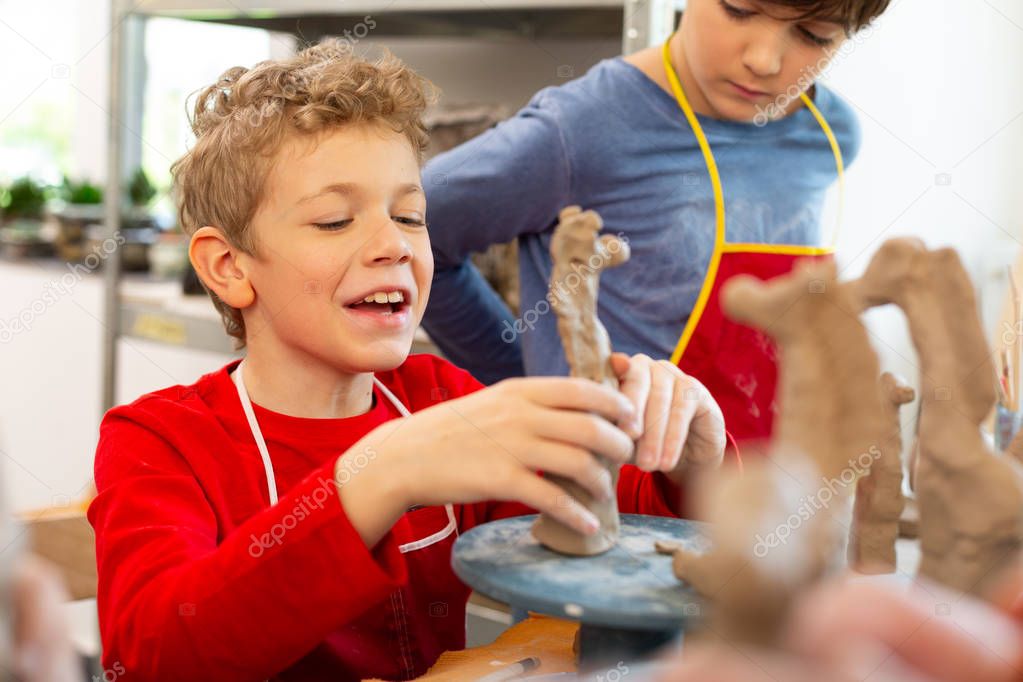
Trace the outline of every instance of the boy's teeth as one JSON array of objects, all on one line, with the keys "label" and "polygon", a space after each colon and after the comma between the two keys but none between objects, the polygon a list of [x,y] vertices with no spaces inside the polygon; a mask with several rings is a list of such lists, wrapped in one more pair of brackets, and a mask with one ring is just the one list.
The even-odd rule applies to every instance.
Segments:
[{"label": "boy's teeth", "polygon": [[379,292],[369,295],[364,298],[364,303],[399,303],[404,301],[404,296],[402,292],[398,291],[394,291],[390,292]]}]

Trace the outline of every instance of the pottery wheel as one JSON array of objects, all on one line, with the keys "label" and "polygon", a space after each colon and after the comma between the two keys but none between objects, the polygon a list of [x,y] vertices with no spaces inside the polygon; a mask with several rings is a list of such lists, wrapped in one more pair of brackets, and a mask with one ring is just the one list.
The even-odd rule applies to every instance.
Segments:
[{"label": "pottery wheel", "polygon": [[709,548],[704,524],[678,519],[622,513],[619,543],[605,554],[589,557],[573,557],[556,553],[539,544],[529,531],[536,516],[517,517],[483,524],[461,535],[454,545],[452,564],[455,572],[463,582],[484,595],[525,610],[580,621],[581,660],[587,660],[587,641],[607,655],[639,655],[678,638],[700,620],[702,609],[700,598],[673,575],[670,556],[657,554],[653,546],[657,540],[676,543],[691,551],[706,552]]}]

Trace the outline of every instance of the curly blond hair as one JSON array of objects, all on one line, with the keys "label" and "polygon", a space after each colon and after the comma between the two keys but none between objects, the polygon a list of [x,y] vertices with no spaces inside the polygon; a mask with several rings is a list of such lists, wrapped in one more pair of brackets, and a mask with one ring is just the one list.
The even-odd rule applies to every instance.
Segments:
[{"label": "curly blond hair", "polygon": [[[218,227],[232,245],[251,255],[257,249],[249,225],[258,208],[274,157],[289,135],[313,135],[352,123],[383,123],[406,137],[421,163],[429,138],[421,118],[427,105],[436,97],[433,86],[388,52],[373,62],[354,55],[351,45],[335,38],[307,48],[288,59],[262,62],[251,68],[237,67],[226,70],[215,83],[198,92],[189,122],[197,140],[191,149],[171,166],[182,229],[190,235],[205,225]],[[245,346],[245,325],[240,311],[226,304],[203,283],[238,349]]]}]

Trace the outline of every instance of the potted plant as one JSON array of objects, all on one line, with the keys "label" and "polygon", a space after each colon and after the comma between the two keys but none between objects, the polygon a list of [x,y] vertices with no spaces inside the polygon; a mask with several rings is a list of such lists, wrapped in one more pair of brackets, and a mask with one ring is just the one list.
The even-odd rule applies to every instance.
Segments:
[{"label": "potted plant", "polygon": [[150,181],[143,168],[139,167],[133,175],[128,188],[128,193],[132,208],[145,210],[156,195],[157,191]]},{"label": "potted plant", "polygon": [[8,187],[0,190],[0,242],[4,255],[13,258],[21,258],[50,255],[52,244],[44,238],[41,230],[43,213],[47,198],[47,187],[27,176],[16,180]]},{"label": "potted plant", "polygon": [[[150,206],[158,191],[140,166],[132,174],[125,189],[127,203],[122,207],[121,218],[121,244],[120,251],[122,268],[126,271],[144,271],[150,268],[149,252],[156,241],[159,233],[150,211]],[[90,249],[94,250],[102,247],[102,241],[106,235],[100,225],[90,228]]]},{"label": "potted plant", "polygon": [[86,255],[86,230],[91,225],[103,223],[103,189],[87,180],[73,181],[65,176],[59,191],[61,201],[52,212],[58,227],[56,239],[57,254],[67,262],[81,262]]}]

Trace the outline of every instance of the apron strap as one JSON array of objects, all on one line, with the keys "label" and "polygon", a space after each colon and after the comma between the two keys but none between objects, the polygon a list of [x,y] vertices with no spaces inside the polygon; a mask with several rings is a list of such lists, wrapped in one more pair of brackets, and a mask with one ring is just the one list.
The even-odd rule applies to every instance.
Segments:
[{"label": "apron strap", "polygon": [[275,505],[278,501],[278,493],[273,468],[268,449],[255,416],[251,401],[245,386],[242,371],[244,363],[244,359],[236,368],[232,376],[245,414],[251,431],[261,456],[265,471],[269,496],[270,506]]},{"label": "apron strap", "polygon": [[[266,476],[269,499],[271,507],[278,502],[278,492],[270,455],[254,412],[242,375],[243,359],[233,372],[232,377],[234,383],[251,431],[261,456]],[[453,533],[458,534],[457,523],[452,504],[446,504],[445,508],[449,522],[445,528],[425,538],[399,546],[400,553],[406,553],[426,547],[442,540]],[[395,408],[403,418],[411,416],[411,411],[374,375],[374,384]]]}]

